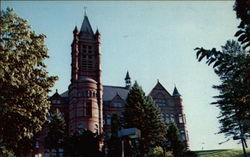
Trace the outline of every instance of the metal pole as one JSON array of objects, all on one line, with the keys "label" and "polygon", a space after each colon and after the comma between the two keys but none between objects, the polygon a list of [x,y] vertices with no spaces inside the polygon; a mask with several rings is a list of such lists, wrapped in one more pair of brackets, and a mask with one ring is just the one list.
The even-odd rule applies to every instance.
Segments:
[{"label": "metal pole", "polygon": [[163,145],[163,156],[166,157],[165,153],[165,149]]},{"label": "metal pole", "polygon": [[122,151],[121,154],[122,152],[121,156],[124,157],[124,141],[123,138],[121,142],[122,144]]},{"label": "metal pole", "polygon": [[242,145],[244,156],[245,157],[247,157],[246,152],[244,141],[243,136],[244,138],[244,135],[242,126],[242,122],[241,121],[239,125],[240,129],[240,137]]}]

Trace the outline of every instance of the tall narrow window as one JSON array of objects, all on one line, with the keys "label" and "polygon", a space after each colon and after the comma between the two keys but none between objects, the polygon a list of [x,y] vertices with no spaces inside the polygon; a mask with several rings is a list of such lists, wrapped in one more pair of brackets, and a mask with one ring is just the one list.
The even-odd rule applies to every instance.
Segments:
[{"label": "tall narrow window", "polygon": [[103,118],[103,125],[107,124],[106,123],[106,115],[104,113]]},{"label": "tall narrow window", "polygon": [[179,114],[179,123],[184,123],[182,114]]},{"label": "tall narrow window", "polygon": [[173,114],[171,114],[170,117],[171,122],[175,122],[175,118]]},{"label": "tall narrow window", "polygon": [[92,102],[90,101],[87,102],[86,111],[86,115],[88,116],[92,116]]},{"label": "tall narrow window", "polygon": [[181,130],[180,133],[183,141],[187,140],[186,139],[185,131],[183,130]]}]

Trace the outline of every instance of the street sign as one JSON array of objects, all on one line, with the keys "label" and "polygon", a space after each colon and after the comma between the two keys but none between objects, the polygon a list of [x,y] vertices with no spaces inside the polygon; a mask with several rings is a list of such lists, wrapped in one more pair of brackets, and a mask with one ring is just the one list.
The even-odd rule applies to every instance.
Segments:
[{"label": "street sign", "polygon": [[118,136],[120,137],[129,136],[131,138],[137,138],[141,137],[141,131],[139,129],[135,128],[126,128],[128,129],[123,129],[119,131],[118,132]]}]

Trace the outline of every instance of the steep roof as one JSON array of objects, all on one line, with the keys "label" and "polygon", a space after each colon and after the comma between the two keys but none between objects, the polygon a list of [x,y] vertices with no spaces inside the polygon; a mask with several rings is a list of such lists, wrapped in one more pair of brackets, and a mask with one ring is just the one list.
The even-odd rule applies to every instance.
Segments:
[{"label": "steep roof", "polygon": [[[118,94],[121,98],[125,100],[127,97],[129,89],[124,88],[126,87],[114,86],[108,86],[104,85],[103,88],[103,93],[104,93],[103,97],[103,101],[110,101]],[[63,97],[68,97],[68,91],[66,91],[60,95]]]},{"label": "steep roof", "polygon": [[66,91],[59,95],[62,95],[60,96],[66,98],[67,96],[68,98],[68,90]]},{"label": "steep roof", "polygon": [[175,87],[173,92],[173,96],[181,96],[178,91],[176,87]]},{"label": "steep roof", "polygon": [[49,96],[50,99],[57,98],[61,98],[61,95],[59,94],[57,88],[56,91],[50,98]]},{"label": "steep roof", "polygon": [[104,95],[103,96],[103,101],[107,101],[111,100],[118,94],[121,98],[125,100],[127,97],[129,91],[128,89],[124,87],[114,86],[103,86],[104,90],[103,91]]},{"label": "steep roof", "polygon": [[170,94],[159,81],[158,79],[157,83],[151,91],[149,95],[152,95],[150,94],[154,91],[164,91],[167,95],[172,96]]},{"label": "steep roof", "polygon": [[128,71],[127,71],[126,75],[125,80],[131,79]]},{"label": "steep roof", "polygon": [[84,15],[84,19],[80,30],[80,34],[85,33],[83,34],[87,34],[93,36],[94,36],[94,34],[91,26],[88,18],[87,15]]}]

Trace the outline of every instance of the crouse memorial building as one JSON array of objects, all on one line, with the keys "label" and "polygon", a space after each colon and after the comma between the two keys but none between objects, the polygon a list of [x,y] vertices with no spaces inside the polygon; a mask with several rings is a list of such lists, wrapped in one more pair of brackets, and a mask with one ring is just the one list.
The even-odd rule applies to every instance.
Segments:
[{"label": "crouse memorial building", "polygon": [[[124,86],[118,86],[104,85],[102,84],[101,57],[100,41],[101,35],[97,29],[94,34],[87,16],[86,13],[79,31],[76,26],[73,32],[73,41],[71,45],[71,82],[68,88],[69,89],[60,95],[57,91],[54,95],[50,97],[51,105],[51,110],[59,109],[64,115],[67,125],[68,133],[72,134],[77,131],[78,128],[85,128],[98,133],[106,133],[109,131],[111,122],[111,115],[114,113],[121,115],[124,108],[125,101],[131,85],[131,79],[128,72],[126,73]],[[186,146],[188,147],[188,137],[185,125],[185,116],[183,112],[182,98],[175,86],[172,94],[171,95],[158,80],[149,94],[153,99],[155,103],[161,110],[163,119],[167,123],[174,121],[177,125]],[[46,131],[40,134],[38,152],[40,152],[46,156],[46,151],[43,141]]]}]

